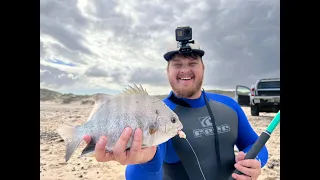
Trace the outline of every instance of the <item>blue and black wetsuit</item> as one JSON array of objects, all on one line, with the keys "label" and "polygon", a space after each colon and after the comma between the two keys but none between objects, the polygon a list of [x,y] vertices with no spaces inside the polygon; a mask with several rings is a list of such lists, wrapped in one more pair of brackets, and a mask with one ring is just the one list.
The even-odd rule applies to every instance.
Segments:
[{"label": "blue and black wetsuit", "polygon": [[[200,98],[191,100],[189,99],[182,99],[189,107],[179,104],[173,102],[172,98],[177,99],[171,91],[168,97],[163,100],[173,111],[175,111],[184,125],[183,131],[185,132],[188,140],[196,153],[201,165],[201,168],[207,180],[222,179],[228,179],[233,171],[235,162],[234,145],[241,151],[247,153],[258,137],[250,125],[245,114],[240,106],[232,98],[222,95],[205,92],[203,92]],[[127,166],[125,175],[127,180],[196,180],[203,179],[197,160],[192,150],[185,140],[177,136],[158,146],[155,156],[151,161],[141,164]],[[263,168],[268,159],[268,151],[264,146],[256,158],[260,161]],[[213,124],[216,124],[218,134],[220,158],[220,165],[217,164],[217,157],[214,131],[213,130]],[[214,119],[214,123],[212,123],[205,101],[204,96],[207,97]]]}]

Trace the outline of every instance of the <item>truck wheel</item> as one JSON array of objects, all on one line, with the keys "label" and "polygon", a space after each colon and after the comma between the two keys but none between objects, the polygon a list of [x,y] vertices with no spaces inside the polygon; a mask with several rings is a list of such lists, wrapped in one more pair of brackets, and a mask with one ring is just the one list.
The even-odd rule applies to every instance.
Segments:
[{"label": "truck wheel", "polygon": [[249,106],[251,107],[251,116],[259,116],[259,109],[257,105],[253,105]]}]

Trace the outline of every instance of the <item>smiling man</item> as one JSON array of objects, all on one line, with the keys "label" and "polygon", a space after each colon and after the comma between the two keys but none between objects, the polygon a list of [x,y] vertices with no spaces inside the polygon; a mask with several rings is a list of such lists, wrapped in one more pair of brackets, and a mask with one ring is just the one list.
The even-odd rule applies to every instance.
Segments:
[{"label": "smiling man", "polygon": [[196,49],[194,43],[189,45],[194,48],[192,53],[186,55],[182,54],[177,54],[177,50],[174,46],[168,49],[168,53],[165,54],[164,57],[168,61],[167,68],[167,73],[168,79],[173,91],[177,96],[189,98],[193,99],[200,96],[201,92],[201,88],[203,81],[204,69],[204,65],[201,58],[204,54],[204,51],[200,50],[201,49]]},{"label": "smiling man", "polygon": [[[226,180],[232,175],[233,179],[244,180],[256,180],[261,173],[261,169],[266,163],[268,159],[268,152],[265,146],[263,148],[255,159],[244,159],[245,155],[250,149],[258,137],[249,122],[245,114],[242,109],[232,98],[222,95],[206,92],[202,88],[205,68],[202,57],[205,53],[198,44],[190,44],[192,52],[186,53],[180,53],[178,46],[176,44],[164,54],[164,58],[167,62],[167,76],[172,89],[167,98],[163,100],[167,106],[177,113],[184,126],[183,130],[186,134],[188,141],[177,136],[162,144],[156,147],[141,149],[142,133],[139,129],[135,131],[134,140],[132,147],[128,152],[125,151],[127,143],[130,137],[131,129],[126,129],[115,147],[115,151],[111,154],[105,152],[106,138],[102,137],[100,143],[97,143],[96,150],[96,159],[101,162],[115,160],[126,166],[126,180],[198,180],[202,179],[209,180]],[[234,167],[243,173],[243,175],[233,174]],[[234,149],[235,144],[240,151],[235,157]],[[86,141],[89,142],[89,137],[85,137]]]}]

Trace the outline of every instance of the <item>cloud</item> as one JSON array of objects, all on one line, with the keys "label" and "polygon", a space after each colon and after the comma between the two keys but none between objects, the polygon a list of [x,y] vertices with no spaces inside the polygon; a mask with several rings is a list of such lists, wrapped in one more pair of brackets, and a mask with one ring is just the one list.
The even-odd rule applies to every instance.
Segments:
[{"label": "cloud", "polygon": [[[117,1],[107,0],[70,0],[66,1],[60,0],[42,0],[40,4],[40,60],[41,68],[40,72],[41,86],[55,90],[77,92],[91,92],[104,90],[112,92],[119,91],[127,84],[134,83],[140,83],[146,87],[150,93],[166,94],[170,89],[165,72],[166,64],[163,58],[167,45],[175,40],[174,30],[178,26],[190,25],[193,29],[193,37],[195,41],[199,42],[206,53],[204,59],[206,67],[205,88],[234,88],[238,84],[249,86],[259,78],[270,77],[279,77],[280,73],[280,2],[275,0],[205,0],[195,4],[189,0],[173,2],[168,0],[149,1],[145,0],[121,0]],[[47,59],[60,61],[66,64],[73,64],[75,67],[67,67],[62,64],[48,63]]]},{"label": "cloud", "polygon": [[72,86],[77,82],[81,81],[81,79],[78,79],[79,74],[69,73],[66,71],[60,70],[60,69],[48,66],[40,65],[40,84],[42,84],[50,88],[57,89],[55,88],[60,88],[66,86]]},{"label": "cloud", "polygon": [[164,69],[146,68],[137,68],[133,70],[133,72],[130,77],[129,81],[133,83],[140,84],[148,84],[154,86],[164,86],[168,84],[167,78],[165,73],[166,73]]},{"label": "cloud", "polygon": [[85,75],[93,77],[106,77],[108,76],[108,72],[106,70],[99,68],[101,67],[95,66],[91,66],[93,67],[88,68],[86,72],[85,71]]}]

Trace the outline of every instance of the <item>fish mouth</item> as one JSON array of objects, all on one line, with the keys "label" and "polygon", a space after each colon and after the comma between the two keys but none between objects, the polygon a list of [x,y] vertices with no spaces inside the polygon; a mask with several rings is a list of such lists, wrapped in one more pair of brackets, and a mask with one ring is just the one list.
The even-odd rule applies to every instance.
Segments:
[{"label": "fish mouth", "polygon": [[177,128],[177,131],[179,131],[183,129],[183,125],[179,125]]}]

